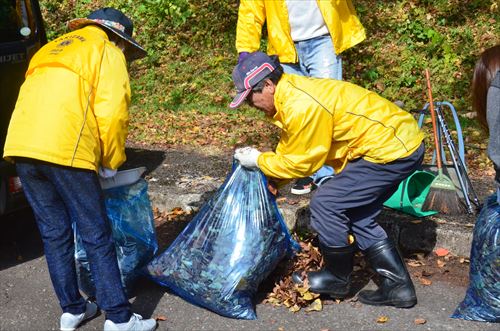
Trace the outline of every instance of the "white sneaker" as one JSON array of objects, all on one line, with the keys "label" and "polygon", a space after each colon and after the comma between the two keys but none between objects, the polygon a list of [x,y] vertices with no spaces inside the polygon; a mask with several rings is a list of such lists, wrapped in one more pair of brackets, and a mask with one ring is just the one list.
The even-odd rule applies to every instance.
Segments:
[{"label": "white sneaker", "polygon": [[86,306],[86,311],[80,314],[62,313],[60,320],[60,331],[72,331],[76,329],[84,320],[94,317],[97,313],[98,307],[94,302],[87,301]]},{"label": "white sneaker", "polygon": [[106,320],[104,324],[104,331],[125,331],[123,330],[132,331],[152,331],[156,329],[157,324],[155,319],[148,319],[144,320],[141,315],[134,313],[131,317],[129,321],[125,323],[115,323],[110,320]]}]

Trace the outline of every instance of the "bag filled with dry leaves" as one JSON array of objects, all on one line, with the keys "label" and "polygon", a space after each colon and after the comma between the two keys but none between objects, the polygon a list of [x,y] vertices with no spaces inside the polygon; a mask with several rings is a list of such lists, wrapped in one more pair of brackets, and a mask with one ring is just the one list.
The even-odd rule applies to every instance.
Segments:
[{"label": "bag filled with dry leaves", "polygon": [[495,322],[500,322],[500,206],[497,201],[497,194],[494,194],[487,199],[475,224],[470,259],[469,285],[464,300],[460,303],[451,317],[474,321]]},{"label": "bag filled with dry leaves", "polygon": [[204,204],[198,213],[166,251],[155,258],[147,265],[147,272],[154,281],[171,289],[180,296],[192,303],[209,309],[223,316],[242,319],[256,319],[253,297],[261,283],[285,256],[293,253],[293,247],[298,247],[289,234],[274,197],[268,190],[266,177],[258,170],[250,170],[242,167],[235,160],[232,169],[225,182],[208,202]]}]

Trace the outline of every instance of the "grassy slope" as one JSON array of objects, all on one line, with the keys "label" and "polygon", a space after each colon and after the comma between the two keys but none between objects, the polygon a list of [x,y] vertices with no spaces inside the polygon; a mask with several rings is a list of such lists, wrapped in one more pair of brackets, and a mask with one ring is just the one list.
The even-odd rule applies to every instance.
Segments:
[{"label": "grassy slope", "polygon": [[[64,22],[74,17],[84,16],[91,10],[101,6],[113,6],[121,9],[132,17],[136,26],[135,38],[148,49],[148,58],[133,63],[130,68],[134,95],[133,99],[130,136],[131,141],[148,144],[167,145],[217,146],[230,149],[236,145],[254,144],[262,148],[272,148],[278,133],[257,112],[244,108],[238,112],[230,111],[227,107],[233,92],[230,74],[237,58],[234,43],[237,14],[236,1],[218,0],[145,0],[141,1],[123,0],[104,1],[42,0],[43,13],[46,20],[49,38],[65,32]],[[367,40],[344,53],[344,72],[345,79],[378,92],[388,99],[404,101],[408,110],[422,107],[426,101],[423,70],[430,67],[436,101],[451,101],[459,111],[467,142],[480,149],[486,147],[474,121],[466,116],[471,112],[468,92],[473,66],[478,54],[484,49],[500,42],[500,11],[497,0],[354,0],[354,4],[367,31]]]}]

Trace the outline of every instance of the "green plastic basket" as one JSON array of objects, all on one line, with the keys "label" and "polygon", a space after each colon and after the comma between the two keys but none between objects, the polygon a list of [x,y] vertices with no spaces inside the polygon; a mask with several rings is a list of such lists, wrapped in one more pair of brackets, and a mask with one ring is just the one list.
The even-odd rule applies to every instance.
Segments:
[{"label": "green plastic basket", "polygon": [[418,217],[422,217],[432,215],[437,213],[437,211],[422,211],[422,206],[429,191],[431,184],[435,177],[435,175],[429,172],[417,170],[400,184],[397,191],[384,203],[384,206]]}]

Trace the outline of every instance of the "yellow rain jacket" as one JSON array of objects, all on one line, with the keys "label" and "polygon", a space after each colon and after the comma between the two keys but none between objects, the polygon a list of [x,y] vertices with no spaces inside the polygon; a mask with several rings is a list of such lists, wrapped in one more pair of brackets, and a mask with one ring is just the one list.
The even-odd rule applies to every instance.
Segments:
[{"label": "yellow rain jacket", "polygon": [[348,82],[326,79],[320,79],[284,74],[277,85],[274,96],[274,102],[277,112],[272,119],[273,123],[282,129],[281,137],[275,152],[265,152],[258,157],[258,165],[266,176],[281,179],[302,178],[313,174],[325,163],[334,167],[336,173],[340,173],[348,162],[361,158],[374,163],[384,164],[410,155],[419,147],[424,137],[412,115],[375,93]]},{"label": "yellow rain jacket", "polygon": [[88,26],[64,35],[47,44],[36,53],[31,61],[11,119],[4,149],[4,158],[8,160],[16,156],[36,159],[60,165],[96,171],[100,165],[107,168],[116,169],[125,161],[125,142],[128,126],[128,107],[130,100],[130,88],[126,62],[123,52],[110,42],[105,32],[96,26]]},{"label": "yellow rain jacket", "polygon": [[[288,12],[285,0],[242,0],[239,7],[236,42],[236,48],[238,52],[253,52],[259,50],[263,24],[267,19],[268,42],[267,53],[271,55],[278,55],[281,63],[298,63],[298,56],[291,35],[291,30],[288,18]],[[365,31],[356,14],[351,0],[317,0],[318,5],[331,36],[336,53],[339,54],[361,42],[365,39]]]}]

